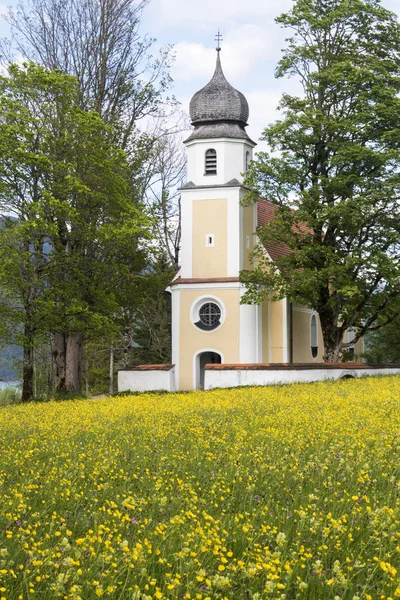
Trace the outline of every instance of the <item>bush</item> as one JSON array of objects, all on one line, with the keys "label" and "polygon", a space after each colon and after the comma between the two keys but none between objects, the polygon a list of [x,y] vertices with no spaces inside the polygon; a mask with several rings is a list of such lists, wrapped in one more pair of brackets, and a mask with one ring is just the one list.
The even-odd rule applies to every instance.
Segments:
[{"label": "bush", "polygon": [[19,403],[21,399],[21,392],[18,388],[12,387],[6,387],[0,391],[0,406]]}]

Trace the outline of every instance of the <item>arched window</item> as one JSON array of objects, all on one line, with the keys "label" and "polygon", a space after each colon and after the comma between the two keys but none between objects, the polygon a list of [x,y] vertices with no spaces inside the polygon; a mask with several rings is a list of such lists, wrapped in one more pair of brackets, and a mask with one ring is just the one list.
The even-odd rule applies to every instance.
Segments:
[{"label": "arched window", "polygon": [[205,154],[205,174],[208,175],[216,175],[217,173],[217,153],[215,149],[208,149]]},{"label": "arched window", "polygon": [[316,315],[313,314],[311,317],[310,326],[310,332],[311,352],[312,356],[315,360],[318,354],[318,333],[317,320]]},{"label": "arched window", "polygon": [[250,152],[248,151],[246,152],[245,161],[245,170],[247,171],[249,167],[250,159]]}]

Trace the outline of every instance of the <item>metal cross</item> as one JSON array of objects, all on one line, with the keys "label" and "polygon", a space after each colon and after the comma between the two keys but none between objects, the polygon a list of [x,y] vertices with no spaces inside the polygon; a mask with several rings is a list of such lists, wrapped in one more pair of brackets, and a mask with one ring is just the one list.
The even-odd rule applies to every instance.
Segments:
[{"label": "metal cross", "polygon": [[221,35],[220,30],[218,30],[218,32],[215,37],[215,41],[217,41],[217,46],[216,50],[219,52],[221,50],[220,46],[220,42],[223,41],[222,34]]}]

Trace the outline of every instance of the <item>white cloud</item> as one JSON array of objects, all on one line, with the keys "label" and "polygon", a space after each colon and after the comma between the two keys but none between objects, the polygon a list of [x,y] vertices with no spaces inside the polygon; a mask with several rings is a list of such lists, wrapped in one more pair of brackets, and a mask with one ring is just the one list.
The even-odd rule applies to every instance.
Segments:
[{"label": "white cloud", "polygon": [[[275,28],[267,36],[265,28],[255,24],[245,24],[228,31],[224,38],[221,55],[224,72],[228,79],[232,79],[232,84],[235,85],[235,80],[249,74],[258,61],[268,62],[272,60],[275,64],[279,57],[282,38],[279,28]],[[177,81],[188,81],[192,79],[199,78],[207,80],[211,77],[216,58],[215,49],[211,47],[206,47],[203,43],[185,42],[175,44],[176,60],[172,72],[173,78]]]},{"label": "white cloud", "polygon": [[172,76],[175,81],[189,81],[195,78],[205,78],[204,84],[207,82],[207,77],[211,78],[211,71],[215,55],[215,51],[211,48],[206,48],[203,44],[197,43],[180,42],[176,44],[174,48],[176,57],[172,70]]},{"label": "white cloud", "polygon": [[278,14],[287,10],[292,6],[292,0],[280,0],[278,7],[275,2],[268,0],[253,0],[249,1],[239,0],[200,0],[153,0],[149,8],[153,20],[158,22],[163,27],[191,27],[204,28],[212,25],[216,29],[220,28],[223,33],[235,23],[250,20],[266,19],[269,23]]},{"label": "white cloud", "polygon": [[265,127],[280,117],[279,111],[277,109],[281,96],[281,90],[275,87],[259,91],[255,91],[246,93],[246,97],[249,104],[250,113],[249,120],[249,124],[247,131],[250,137],[260,145],[259,139]]}]

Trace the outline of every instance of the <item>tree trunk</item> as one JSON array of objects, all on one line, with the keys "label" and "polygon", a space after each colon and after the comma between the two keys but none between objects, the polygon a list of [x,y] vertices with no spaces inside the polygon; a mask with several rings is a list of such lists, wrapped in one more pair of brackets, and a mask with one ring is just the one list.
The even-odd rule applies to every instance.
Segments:
[{"label": "tree trunk", "polygon": [[111,345],[110,350],[109,371],[109,393],[110,395],[114,394],[114,350],[113,345]]},{"label": "tree trunk", "polygon": [[89,362],[86,358],[85,365],[85,395],[88,397],[90,393],[89,373]]},{"label": "tree trunk", "polygon": [[324,362],[338,362],[340,353],[342,349],[343,332],[343,328],[337,325],[336,316],[328,314],[320,314],[320,320],[323,336],[324,350],[324,354],[323,356]]},{"label": "tree trunk", "polygon": [[55,366],[55,385],[56,391],[61,391],[66,389],[66,340],[64,332],[57,332],[54,337],[53,354]]},{"label": "tree trunk", "polygon": [[33,337],[30,331],[25,327],[24,335],[23,360],[23,384],[21,402],[27,402],[33,400],[34,396],[34,360]]},{"label": "tree trunk", "polygon": [[68,392],[74,392],[81,393],[82,375],[82,353],[83,337],[81,333],[75,333],[77,332],[67,334],[66,349],[66,388]]}]

